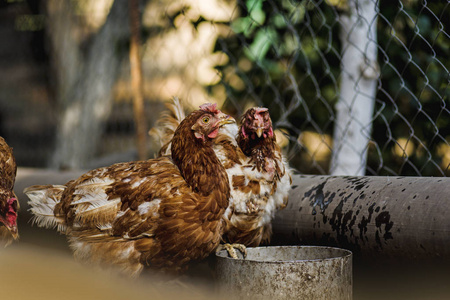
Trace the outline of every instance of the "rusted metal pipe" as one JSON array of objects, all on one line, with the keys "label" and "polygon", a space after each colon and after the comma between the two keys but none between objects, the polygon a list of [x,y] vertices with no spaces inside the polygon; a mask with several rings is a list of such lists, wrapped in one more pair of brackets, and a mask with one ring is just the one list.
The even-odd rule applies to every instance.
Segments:
[{"label": "rusted metal pipe", "polygon": [[435,259],[450,260],[450,178],[414,177],[380,177],[316,176],[295,175],[293,179],[293,188],[290,194],[288,206],[283,210],[278,212],[273,223],[273,244],[296,245],[321,245],[334,246],[349,249],[358,257],[409,259]]}]

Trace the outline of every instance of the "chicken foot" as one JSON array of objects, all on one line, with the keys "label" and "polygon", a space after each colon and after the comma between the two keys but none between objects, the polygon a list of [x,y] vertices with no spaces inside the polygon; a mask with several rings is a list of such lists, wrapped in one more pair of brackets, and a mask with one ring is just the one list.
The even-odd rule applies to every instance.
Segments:
[{"label": "chicken foot", "polygon": [[245,245],[236,243],[231,244],[229,243],[224,243],[226,244],[221,244],[217,247],[216,252],[216,253],[220,251],[225,249],[228,253],[228,255],[232,258],[237,259],[239,258],[237,254],[235,249],[239,250],[241,253],[243,258],[245,259],[247,255],[247,250]]}]

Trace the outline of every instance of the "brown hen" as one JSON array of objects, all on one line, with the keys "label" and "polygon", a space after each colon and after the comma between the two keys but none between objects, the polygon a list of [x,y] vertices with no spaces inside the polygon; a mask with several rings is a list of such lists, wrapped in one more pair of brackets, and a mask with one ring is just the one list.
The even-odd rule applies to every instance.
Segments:
[{"label": "brown hen", "polygon": [[230,190],[227,175],[211,147],[220,127],[229,122],[229,117],[216,109],[215,105],[208,104],[193,112],[177,127],[172,142],[172,155],[150,160],[115,164],[111,166],[93,170],[64,185],[34,186],[27,188],[24,192],[29,196],[35,223],[44,227],[57,227],[59,231],[67,235],[71,247],[76,258],[105,265],[112,265],[129,274],[136,276],[146,267],[164,270],[170,272],[178,272],[184,270],[189,261],[201,259],[210,254],[219,244],[223,225],[223,215],[228,205]]},{"label": "brown hen", "polygon": [[0,136],[0,243],[7,247],[13,240],[18,239],[17,219],[18,215],[19,203],[13,190],[16,176],[17,168],[14,156],[12,150],[8,145],[4,139]]},{"label": "brown hen", "polygon": [[268,109],[259,107],[255,107],[247,110],[242,117],[237,139],[239,147],[248,159],[244,168],[245,177],[239,176],[233,176],[230,181],[232,186],[232,194],[247,193],[250,188],[253,193],[244,201],[234,204],[234,212],[230,221],[232,225],[226,234],[226,238],[231,241],[249,246],[257,246],[261,243],[269,243],[272,233],[272,227],[271,222],[277,210],[287,206],[288,196],[292,183],[292,171],[289,167],[286,159],[282,154],[281,150],[277,143]]},{"label": "brown hen", "polygon": [[[242,244],[246,246],[257,246],[264,242],[268,243],[272,232],[271,227],[271,222],[276,211],[286,205],[289,191],[291,186],[291,171],[276,142],[268,110],[264,108],[252,108],[247,111],[242,118],[240,129],[234,122],[220,128],[217,138],[213,142],[213,148],[217,156],[226,170],[230,182],[231,194],[229,206],[225,218],[227,225],[223,235],[223,240],[228,243],[235,244]],[[160,155],[170,154],[171,148],[170,141],[173,130],[185,116],[179,100],[175,98],[173,103],[168,104],[169,112],[164,113],[162,117],[157,123],[157,127],[153,128],[150,133],[161,145]],[[231,248],[227,247],[230,253]]]}]

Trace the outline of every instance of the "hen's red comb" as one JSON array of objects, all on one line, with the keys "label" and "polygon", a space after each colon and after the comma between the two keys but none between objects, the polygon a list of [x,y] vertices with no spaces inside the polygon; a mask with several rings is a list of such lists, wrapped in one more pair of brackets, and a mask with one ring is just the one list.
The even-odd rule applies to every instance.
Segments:
[{"label": "hen's red comb", "polygon": [[256,107],[255,110],[257,114],[259,114],[263,112],[267,112],[268,110],[268,108],[260,107]]},{"label": "hen's red comb", "polygon": [[210,103],[206,103],[204,104],[199,106],[199,107],[201,110],[213,113],[217,113],[220,111],[217,109],[217,105],[215,102],[214,104]]}]

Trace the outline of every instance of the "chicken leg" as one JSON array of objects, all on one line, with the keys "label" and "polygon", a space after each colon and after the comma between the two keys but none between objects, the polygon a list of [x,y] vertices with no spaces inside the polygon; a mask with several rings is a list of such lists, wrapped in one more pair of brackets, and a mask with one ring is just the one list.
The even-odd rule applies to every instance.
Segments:
[{"label": "chicken leg", "polygon": [[235,259],[239,259],[239,258],[235,249],[239,250],[241,253],[243,258],[245,259],[247,255],[247,250],[245,245],[236,243],[231,244],[229,243],[224,243],[226,244],[221,244],[217,247],[216,252],[217,253],[220,251],[225,249],[230,257]]}]

